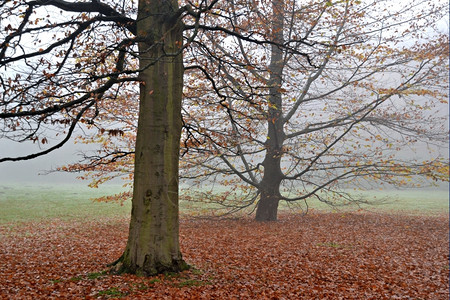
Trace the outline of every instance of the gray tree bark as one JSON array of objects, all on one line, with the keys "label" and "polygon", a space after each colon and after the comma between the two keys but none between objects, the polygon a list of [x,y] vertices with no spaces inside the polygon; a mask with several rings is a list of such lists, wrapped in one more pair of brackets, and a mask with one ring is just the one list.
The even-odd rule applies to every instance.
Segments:
[{"label": "gray tree bark", "polygon": [[178,7],[177,0],[140,0],[139,5],[137,29],[138,36],[145,36],[145,41],[139,42],[140,64],[140,104],[135,156],[134,184],[131,219],[126,249],[114,268],[119,273],[125,272],[148,276],[170,271],[176,272],[189,268],[182,258],[179,246],[178,168],[179,154],[179,144],[182,126],[181,115],[181,103],[183,83],[182,40],[182,23],[178,20],[173,20],[173,16]]}]

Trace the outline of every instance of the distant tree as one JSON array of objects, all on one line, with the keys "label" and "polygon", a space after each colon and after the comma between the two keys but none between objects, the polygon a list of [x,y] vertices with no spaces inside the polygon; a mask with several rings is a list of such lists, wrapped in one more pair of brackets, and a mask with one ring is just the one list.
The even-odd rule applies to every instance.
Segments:
[{"label": "distant tree", "polygon": [[[402,7],[391,1],[293,1],[283,0],[261,1],[235,1],[228,1],[221,10],[224,15],[213,23],[222,22],[222,26],[231,23],[242,32],[274,43],[249,43],[243,39],[225,37],[221,39],[207,31],[203,37],[211,45],[197,44],[192,70],[197,63],[207,75],[208,83],[199,82],[188,72],[185,121],[197,132],[189,145],[189,150],[183,160],[183,174],[201,182],[206,178],[230,187],[221,197],[200,192],[196,198],[221,203],[235,211],[247,207],[256,207],[256,221],[277,220],[277,209],[280,201],[294,202],[314,197],[328,204],[360,201],[345,189],[384,183],[396,186],[414,186],[419,178],[448,181],[448,155],[435,150],[448,148],[447,113],[448,83],[448,35],[439,33],[435,24],[449,12],[446,3],[431,1],[402,2]],[[436,152],[415,154],[410,150],[415,145],[428,152],[424,145]],[[214,112],[214,118],[209,117],[207,110]],[[290,45],[284,49],[277,45]]]}]

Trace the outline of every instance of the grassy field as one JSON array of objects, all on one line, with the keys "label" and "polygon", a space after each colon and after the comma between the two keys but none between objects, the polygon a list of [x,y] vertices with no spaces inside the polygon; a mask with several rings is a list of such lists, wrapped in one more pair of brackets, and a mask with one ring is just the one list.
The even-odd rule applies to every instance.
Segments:
[{"label": "grassy field", "polygon": [[[309,210],[332,211],[367,211],[383,213],[398,213],[412,215],[422,215],[449,214],[449,191],[441,190],[413,189],[415,190],[372,190],[360,192],[350,192],[361,197],[372,204],[362,204],[358,205],[354,204],[332,207],[315,199],[311,199],[307,201]],[[302,201],[297,204],[301,210],[306,207]],[[285,209],[289,207],[282,204],[281,207]]]},{"label": "grassy field", "polygon": [[[93,189],[81,184],[63,185],[24,185],[0,184],[0,223],[11,222],[37,221],[47,218],[72,219],[95,218],[128,217],[131,209],[130,202],[126,202],[123,206],[117,203],[93,202],[93,198],[117,193],[124,190],[120,185],[105,185],[97,189]],[[405,191],[368,191],[363,194],[371,200],[383,200],[384,204],[340,207],[336,209],[348,211],[361,209],[371,211],[420,215],[449,214],[449,195],[447,191],[437,190],[407,190]],[[180,205],[182,213],[197,215],[206,210],[199,205],[182,201]],[[308,210],[333,211],[337,210],[315,200],[308,200]],[[294,206],[289,207],[283,204],[279,209],[283,210],[291,210],[295,212],[302,212],[305,208],[305,203],[300,203]]]},{"label": "grassy field", "polygon": [[18,222],[34,220],[39,221],[44,218],[76,219],[106,217],[128,216],[131,208],[129,201],[122,206],[117,203],[110,203],[96,202],[92,200],[93,198],[116,193],[122,191],[121,185],[106,185],[97,189],[93,189],[81,184],[59,184],[54,186],[50,185],[4,185],[0,184],[0,222]]}]

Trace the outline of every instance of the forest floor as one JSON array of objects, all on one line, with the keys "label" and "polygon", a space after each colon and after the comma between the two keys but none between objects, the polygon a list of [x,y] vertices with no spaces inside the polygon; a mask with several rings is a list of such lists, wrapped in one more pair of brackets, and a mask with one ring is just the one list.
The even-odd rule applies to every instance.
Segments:
[{"label": "forest floor", "polygon": [[149,278],[126,275],[108,275],[106,265],[117,259],[125,247],[128,230],[128,219],[121,216],[98,219],[79,219],[69,220],[54,218],[48,220],[0,223],[0,299],[251,299],[449,299],[449,220],[447,214],[420,216],[394,214],[338,212],[334,213],[312,212],[306,215],[283,214],[276,223],[258,223],[248,219],[229,220],[182,218],[180,226],[181,247],[184,258],[194,268],[180,274],[167,274]]}]

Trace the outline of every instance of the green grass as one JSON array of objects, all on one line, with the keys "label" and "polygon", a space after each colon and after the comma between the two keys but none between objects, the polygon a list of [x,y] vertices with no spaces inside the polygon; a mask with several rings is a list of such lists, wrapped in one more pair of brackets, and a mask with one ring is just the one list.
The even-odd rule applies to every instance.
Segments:
[{"label": "green grass", "polygon": [[[307,200],[309,209],[325,211],[334,211],[338,210],[347,211],[351,211],[360,210],[376,212],[395,213],[418,215],[449,214],[449,192],[444,190],[434,189],[411,189],[409,190],[373,190],[358,192],[351,192],[359,195],[373,204],[361,204],[359,205],[351,204],[344,206],[331,207],[324,203],[320,202],[316,199]],[[298,206],[305,208],[304,202],[299,202]],[[287,209],[287,205],[282,205],[282,209]]]},{"label": "green grass", "polygon": [[107,296],[114,297],[119,297],[119,298],[123,297],[127,295],[127,293],[122,292],[116,287],[112,287],[112,288],[98,292],[97,296],[104,296],[109,297]]},{"label": "green grass", "polygon": [[111,203],[95,202],[90,199],[98,197],[118,193],[124,189],[119,185],[105,185],[98,189],[93,189],[81,184],[65,185],[14,185],[10,184],[6,185],[0,184],[0,223],[11,222],[36,221],[59,218],[64,220],[71,219],[76,219],[123,216],[127,217],[131,210],[131,206],[130,202],[126,202],[123,206],[117,203]]},{"label": "green grass", "polygon": [[108,274],[107,273],[106,271],[105,271],[101,271],[103,272],[96,272],[87,274],[87,278],[93,280],[100,278]]},{"label": "green grass", "polygon": [[[59,219],[66,220],[90,218],[89,219],[120,217],[128,217],[131,210],[131,201],[125,202],[123,206],[117,203],[94,202],[90,199],[102,196],[115,194],[124,190],[120,185],[104,185],[97,189],[89,188],[84,184],[60,185],[24,185],[0,184],[0,223],[39,221],[46,219]],[[364,205],[360,207],[353,205],[337,208],[341,210],[348,211],[362,209],[371,211],[429,215],[449,213],[449,195],[446,190],[435,190],[375,191],[367,191],[362,194],[368,199],[377,201],[383,200],[385,204],[371,205]],[[201,215],[203,211],[208,212],[204,204],[180,201],[181,213]],[[309,210],[332,211],[337,210],[314,199],[308,201]],[[280,210],[292,210],[299,213],[306,207],[303,201],[290,208],[284,204],[280,204]]]}]

